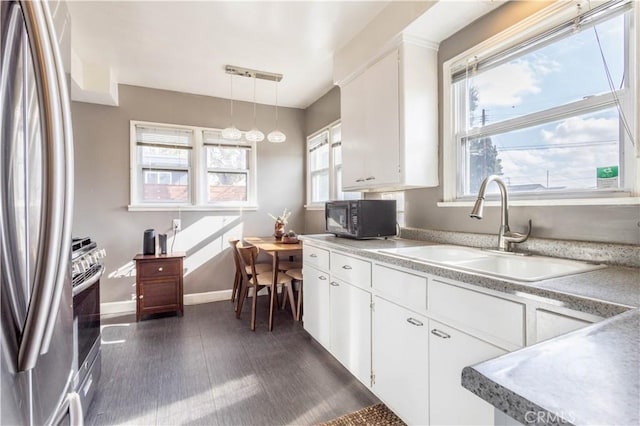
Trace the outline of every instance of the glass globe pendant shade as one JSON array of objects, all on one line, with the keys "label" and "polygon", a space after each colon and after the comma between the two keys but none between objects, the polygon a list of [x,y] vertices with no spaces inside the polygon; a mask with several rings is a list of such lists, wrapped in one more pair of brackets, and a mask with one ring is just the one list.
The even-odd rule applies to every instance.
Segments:
[{"label": "glass globe pendant shade", "polygon": [[263,141],[265,137],[263,133],[259,130],[254,128],[245,134],[245,137],[247,141],[254,142],[259,142]]},{"label": "glass globe pendant shade", "polygon": [[282,143],[286,141],[286,135],[282,132],[278,130],[273,130],[275,131],[270,132],[267,137],[269,142],[276,143]]},{"label": "glass globe pendant shade", "polygon": [[228,127],[222,130],[221,134],[223,139],[232,140],[237,140],[241,139],[242,135],[241,131],[234,126],[233,125],[230,127]]}]

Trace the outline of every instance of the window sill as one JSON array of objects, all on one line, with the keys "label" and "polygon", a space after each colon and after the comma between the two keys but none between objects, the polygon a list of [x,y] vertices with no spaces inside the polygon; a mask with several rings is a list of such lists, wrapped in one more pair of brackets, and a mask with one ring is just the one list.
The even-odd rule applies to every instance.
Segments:
[{"label": "window sill", "polygon": [[258,211],[258,205],[226,206],[213,206],[203,205],[199,206],[187,205],[129,205],[127,208],[129,212],[160,211],[217,211],[221,212],[236,211],[240,212],[245,211]]},{"label": "window sill", "polygon": [[323,204],[308,204],[304,206],[306,210],[311,211],[321,211],[325,210],[325,205]]},{"label": "window sill", "polygon": [[[541,206],[551,207],[560,206],[631,206],[640,205],[640,197],[613,197],[611,198],[597,198],[575,199],[557,199],[535,200],[509,200],[509,206],[528,206],[532,207]],[[455,201],[446,201],[437,203],[437,207],[460,207],[471,208],[475,205],[475,200]],[[484,206],[500,206],[500,200],[487,200]]]}]

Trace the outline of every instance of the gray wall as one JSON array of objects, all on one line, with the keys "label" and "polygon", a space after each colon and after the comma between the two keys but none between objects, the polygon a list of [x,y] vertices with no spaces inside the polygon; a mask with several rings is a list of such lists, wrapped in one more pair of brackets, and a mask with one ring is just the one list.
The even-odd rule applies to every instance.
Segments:
[{"label": "gray wall", "polygon": [[[311,105],[305,111],[305,135],[308,136],[337,120],[341,118],[340,101],[340,90],[338,86],[334,86],[331,90]],[[305,214],[305,233],[309,234],[318,233],[323,233],[325,229],[324,214],[324,210],[307,210]]]},{"label": "gray wall", "polygon": [[[564,206],[560,207],[510,207],[510,222],[514,230],[524,230],[528,218],[533,220],[533,236],[545,238],[640,244],[640,209],[636,206]],[[499,207],[489,207],[485,208],[485,218],[480,221],[468,217],[470,208],[452,207],[437,207],[436,203],[443,198],[442,187],[428,189],[410,190],[406,192],[406,225],[411,227],[451,231],[459,231],[483,233],[496,233],[499,226]],[[491,13],[469,25],[440,44],[438,58],[440,74],[444,62],[521,20],[549,4],[549,2],[525,1],[507,3]],[[442,141],[442,114],[440,110],[440,141]],[[439,86],[439,105],[442,105],[441,83]],[[440,164],[442,164],[442,150],[440,150]],[[442,181],[442,169],[440,169],[440,178]]]},{"label": "gray wall", "polygon": [[[106,266],[107,270],[101,284],[102,302],[131,300],[135,292],[135,277],[131,272],[133,255],[142,251],[142,236],[145,229],[154,228],[157,233],[170,233],[171,219],[181,217],[183,230],[176,237],[175,249],[186,249],[188,256],[186,260],[185,294],[212,291],[231,288],[233,276],[233,264],[227,241],[230,236],[262,236],[273,234],[273,221],[267,213],[279,215],[285,207],[294,211],[287,229],[302,230],[304,226],[304,110],[279,107],[279,127],[288,136],[284,144],[274,144],[264,141],[258,144],[258,212],[128,212],[130,185],[129,173],[130,159],[129,120],[135,120],[221,128],[229,124],[229,100],[132,86],[119,85],[120,106],[116,107],[74,102],[72,108],[75,144],[75,199],[74,236],[89,236],[107,250]],[[235,125],[243,130],[253,126],[252,103],[234,102]],[[274,112],[271,106],[257,105],[257,126],[267,134],[274,126]]]}]

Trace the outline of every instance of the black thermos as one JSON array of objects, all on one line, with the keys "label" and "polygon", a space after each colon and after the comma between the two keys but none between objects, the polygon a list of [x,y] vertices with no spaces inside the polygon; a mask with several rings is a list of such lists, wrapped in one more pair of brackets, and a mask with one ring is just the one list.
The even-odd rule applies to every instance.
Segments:
[{"label": "black thermos", "polygon": [[155,229],[148,229],[144,231],[143,244],[143,254],[148,255],[155,255]]},{"label": "black thermos", "polygon": [[167,254],[167,234],[160,234],[158,235],[159,239],[159,244],[160,254]]}]

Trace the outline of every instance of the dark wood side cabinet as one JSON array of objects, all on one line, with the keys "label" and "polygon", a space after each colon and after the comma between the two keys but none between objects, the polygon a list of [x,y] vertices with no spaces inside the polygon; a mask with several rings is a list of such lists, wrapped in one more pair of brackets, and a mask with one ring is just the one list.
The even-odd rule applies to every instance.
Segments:
[{"label": "dark wood side cabinet", "polygon": [[167,312],[177,312],[179,316],[183,316],[183,259],[186,253],[180,252],[164,255],[147,255],[139,254],[134,257],[136,264],[136,319],[140,322],[142,315]]}]

